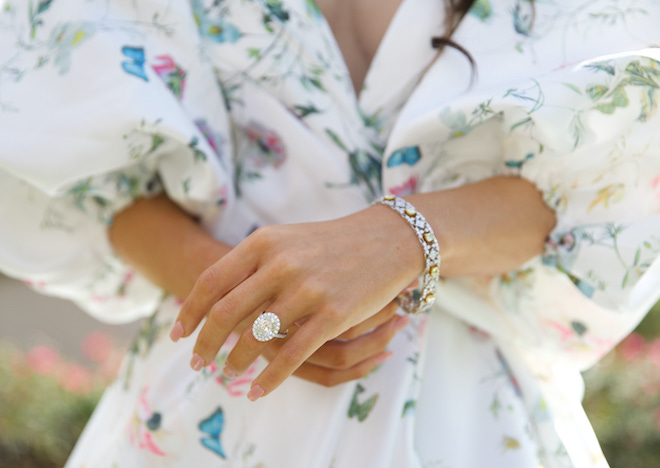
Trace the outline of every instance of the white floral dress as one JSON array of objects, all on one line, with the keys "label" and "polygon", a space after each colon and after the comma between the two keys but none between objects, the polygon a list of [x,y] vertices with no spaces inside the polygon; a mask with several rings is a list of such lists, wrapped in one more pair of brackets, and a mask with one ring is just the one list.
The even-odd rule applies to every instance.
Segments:
[{"label": "white floral dress", "polygon": [[[445,11],[440,0],[403,0],[381,44],[359,96],[354,93],[344,61],[324,18],[311,0],[7,0],[0,15],[0,269],[45,293],[69,298],[103,321],[120,322],[148,317],[131,346],[117,381],[108,389],[68,463],[67,468],[207,467],[284,468],[446,468],[607,467],[581,406],[582,386],[579,371],[593,364],[633,328],[660,295],[660,51],[660,2],[628,0],[535,1],[511,0],[477,0],[453,37],[475,57],[476,77],[464,55],[449,48],[435,61],[429,38],[442,32]],[[544,255],[503,276],[478,279],[446,279],[440,286],[434,311],[416,319],[390,344],[396,355],[365,378],[329,389],[292,378],[270,396],[253,404],[244,395],[264,362],[258,362],[243,376],[230,381],[220,374],[231,342],[226,344],[213,365],[196,374],[188,368],[194,339],[174,344],[166,336],[180,305],[116,258],[105,235],[114,214],[138,197],[165,191],[217,238],[234,245],[258,226],[335,218],[362,209],[383,193],[405,194],[445,189],[499,174],[516,174],[535,183],[559,218]]]}]

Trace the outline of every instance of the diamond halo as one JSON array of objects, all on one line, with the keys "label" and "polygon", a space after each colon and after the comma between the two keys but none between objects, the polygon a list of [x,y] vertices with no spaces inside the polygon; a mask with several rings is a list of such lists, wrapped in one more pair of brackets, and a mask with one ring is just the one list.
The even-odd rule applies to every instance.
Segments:
[{"label": "diamond halo", "polygon": [[275,314],[271,312],[267,312],[263,311],[255,320],[252,327],[252,334],[257,341],[266,342],[276,337],[279,338],[284,338],[286,335],[286,331],[281,334],[279,332],[281,324],[279,317]]}]

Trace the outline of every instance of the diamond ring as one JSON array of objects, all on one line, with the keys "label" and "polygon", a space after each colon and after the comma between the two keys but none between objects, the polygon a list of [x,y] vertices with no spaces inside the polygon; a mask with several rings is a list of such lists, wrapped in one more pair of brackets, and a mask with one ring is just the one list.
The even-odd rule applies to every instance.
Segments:
[{"label": "diamond ring", "polygon": [[252,327],[252,334],[257,341],[266,342],[274,338],[285,338],[287,334],[288,330],[287,330],[280,334],[280,327],[281,323],[279,318],[275,313],[263,311],[255,320]]}]

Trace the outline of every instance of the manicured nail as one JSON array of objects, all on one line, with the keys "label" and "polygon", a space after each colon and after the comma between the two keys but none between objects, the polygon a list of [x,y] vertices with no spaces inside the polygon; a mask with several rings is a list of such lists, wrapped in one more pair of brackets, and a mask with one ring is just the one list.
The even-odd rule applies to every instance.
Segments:
[{"label": "manicured nail", "polygon": [[230,379],[235,379],[233,378],[237,377],[237,373],[230,369],[229,367],[225,366],[223,370],[223,372],[224,376]]},{"label": "manicured nail", "polygon": [[265,390],[259,385],[254,385],[250,390],[247,395],[247,396],[249,400],[254,402],[255,401],[262,396],[265,392]]},{"label": "manicured nail", "polygon": [[190,364],[191,368],[196,371],[200,371],[203,367],[205,362],[203,358],[196,353],[195,353],[192,358]]},{"label": "manicured nail", "polygon": [[402,315],[402,316],[398,318],[395,324],[395,328],[396,332],[400,331],[408,325],[410,321],[410,316],[408,315]]},{"label": "manicured nail", "polygon": [[375,365],[379,365],[386,361],[392,357],[394,353],[391,351],[387,351],[382,353],[375,359]]},{"label": "manicured nail", "polygon": [[170,337],[173,342],[177,342],[183,335],[184,333],[184,329],[182,324],[181,321],[177,321],[171,330],[170,335]]}]

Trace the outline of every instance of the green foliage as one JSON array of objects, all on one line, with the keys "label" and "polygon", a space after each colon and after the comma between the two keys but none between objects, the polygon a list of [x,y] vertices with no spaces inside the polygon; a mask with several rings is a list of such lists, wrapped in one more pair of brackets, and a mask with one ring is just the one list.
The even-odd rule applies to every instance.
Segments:
[{"label": "green foliage", "polygon": [[43,346],[36,347],[26,354],[9,344],[0,343],[0,468],[46,468],[63,466],[82,430],[93,411],[105,387],[116,373],[116,365],[122,352],[117,349],[110,350],[98,359],[94,358],[93,370],[63,359],[56,350]]},{"label": "green foliage", "polygon": [[623,341],[619,346],[597,365],[584,374],[586,384],[585,409],[593,425],[604,452],[612,468],[645,468],[657,465],[660,455],[660,302],[647,316],[634,333]]}]

